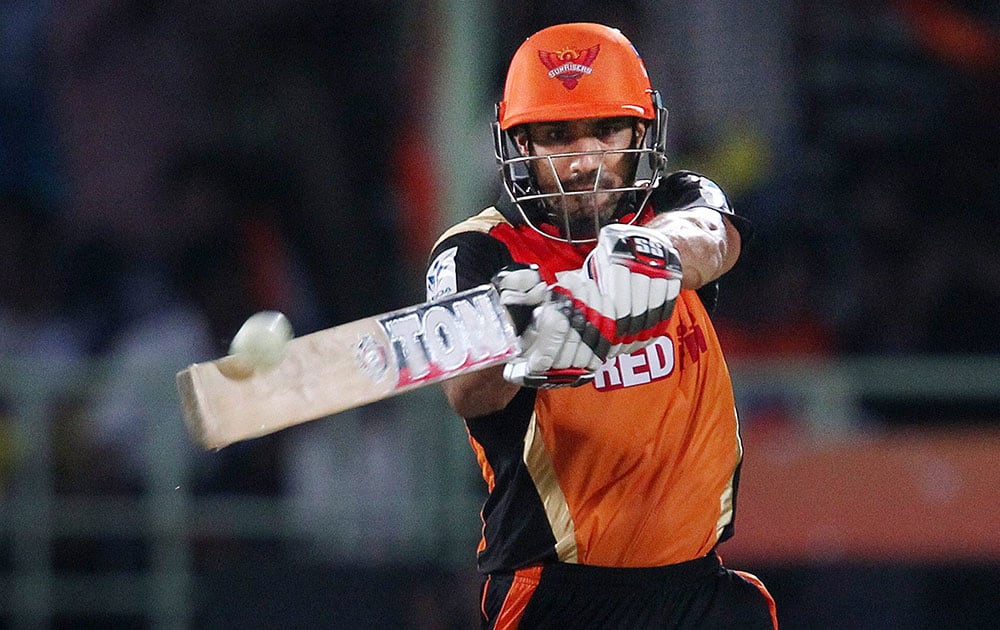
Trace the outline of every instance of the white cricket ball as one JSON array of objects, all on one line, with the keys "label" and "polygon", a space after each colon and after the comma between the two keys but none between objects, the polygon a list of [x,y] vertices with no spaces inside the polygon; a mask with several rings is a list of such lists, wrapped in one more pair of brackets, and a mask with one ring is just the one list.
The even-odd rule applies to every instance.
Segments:
[{"label": "white cricket ball", "polygon": [[276,311],[263,311],[254,314],[246,320],[234,337],[230,345],[229,354],[238,356],[252,369],[261,371],[272,369],[280,363],[286,354],[287,345],[293,336],[292,326],[285,315]]}]

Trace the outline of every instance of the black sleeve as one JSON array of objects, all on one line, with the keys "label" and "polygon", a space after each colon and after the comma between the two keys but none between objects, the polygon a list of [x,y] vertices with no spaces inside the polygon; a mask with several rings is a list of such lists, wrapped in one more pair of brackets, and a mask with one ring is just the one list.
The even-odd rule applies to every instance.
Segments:
[{"label": "black sleeve", "polygon": [[503,243],[483,232],[471,231],[456,233],[440,242],[432,251],[425,278],[428,299],[436,299],[452,293],[475,287],[489,282],[500,269],[514,262],[507,248]]},{"label": "black sleeve", "polygon": [[738,231],[744,246],[750,241],[753,231],[752,223],[746,218],[735,214],[726,195],[716,183],[707,177],[691,171],[682,170],[671,173],[661,182],[655,191],[652,199],[653,207],[657,213],[703,207],[715,209],[726,216]]}]

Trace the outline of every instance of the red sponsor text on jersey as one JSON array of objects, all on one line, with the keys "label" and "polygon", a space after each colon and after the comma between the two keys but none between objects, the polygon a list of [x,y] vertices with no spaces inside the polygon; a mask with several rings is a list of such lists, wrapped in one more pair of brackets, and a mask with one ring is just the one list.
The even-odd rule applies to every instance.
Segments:
[{"label": "red sponsor text on jersey", "polygon": [[674,372],[675,362],[675,354],[672,340],[667,336],[663,336],[644,348],[630,354],[620,355],[607,361],[598,369],[593,382],[595,388],[601,391],[606,391],[645,384],[669,377]]}]

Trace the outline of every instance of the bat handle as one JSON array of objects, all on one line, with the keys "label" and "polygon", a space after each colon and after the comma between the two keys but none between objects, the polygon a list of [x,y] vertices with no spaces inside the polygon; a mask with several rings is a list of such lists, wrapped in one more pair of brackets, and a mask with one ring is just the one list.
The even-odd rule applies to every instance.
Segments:
[{"label": "bat handle", "polygon": [[517,335],[521,336],[525,331],[532,320],[533,311],[535,307],[531,305],[523,304],[504,305],[509,314]]}]

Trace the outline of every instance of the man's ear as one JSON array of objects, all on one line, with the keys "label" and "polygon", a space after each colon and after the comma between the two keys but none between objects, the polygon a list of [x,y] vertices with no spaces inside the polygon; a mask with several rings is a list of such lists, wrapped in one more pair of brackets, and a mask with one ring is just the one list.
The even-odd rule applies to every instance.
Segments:
[{"label": "man's ear", "polygon": [[520,156],[524,157],[530,155],[530,139],[527,127],[524,125],[519,125],[510,132]]},{"label": "man's ear", "polygon": [[636,119],[634,126],[633,146],[638,147],[641,143],[647,128],[647,121],[640,119]]}]

